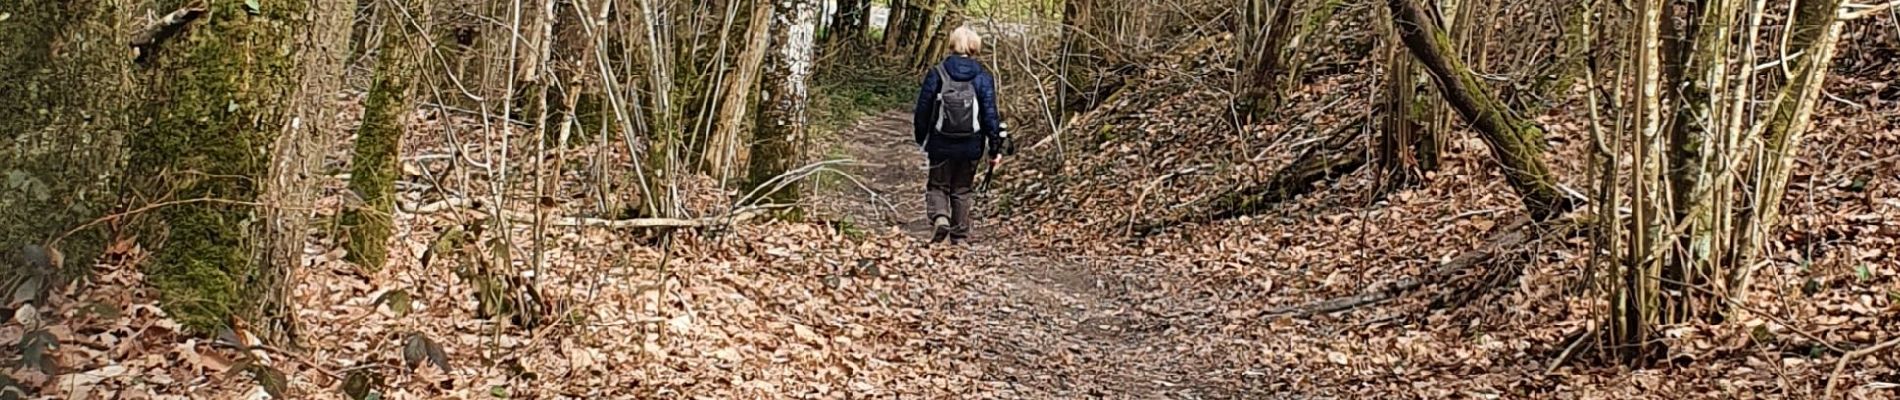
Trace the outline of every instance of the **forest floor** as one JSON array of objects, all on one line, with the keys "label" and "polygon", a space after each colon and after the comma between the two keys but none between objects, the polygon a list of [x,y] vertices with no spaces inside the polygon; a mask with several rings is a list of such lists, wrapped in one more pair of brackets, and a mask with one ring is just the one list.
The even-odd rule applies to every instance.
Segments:
[{"label": "forest floor", "polygon": [[[971,243],[965,246],[940,245],[936,251],[963,253],[948,265],[935,265],[931,268],[956,269],[974,276],[957,280],[954,306],[942,310],[942,325],[931,329],[958,339],[957,345],[971,350],[989,394],[1004,398],[1233,398],[1239,389],[1202,382],[1208,372],[1189,355],[1177,351],[1183,344],[1212,340],[1205,335],[1163,333],[1182,321],[1169,317],[1191,311],[1143,301],[1129,293],[1138,288],[1114,276],[1099,273],[1100,268],[1139,268],[1139,264],[1161,262],[1139,257],[1105,257],[1041,247],[1031,230],[1011,229],[1004,220],[981,216],[994,214],[995,196],[978,192],[975,208],[979,216]],[[834,185],[815,201],[825,213],[897,228],[913,240],[928,241],[930,229],[923,208],[924,156],[911,140],[911,115],[907,112],[888,112],[869,119],[841,133],[835,142],[842,154],[856,161],[858,185]],[[929,280],[936,271],[916,271]]]},{"label": "forest floor", "polygon": [[[344,261],[332,219],[342,205],[349,135],[337,135],[316,214],[320,222],[289,296],[300,330],[295,345],[239,352],[169,321],[137,267],[147,252],[127,237],[112,244],[86,280],[59,289],[36,317],[0,322],[0,359],[14,360],[0,384],[37,389],[41,398],[202,399],[310,398],[391,399],[778,399],[1023,399],[1538,398],[1573,399],[1818,398],[1831,380],[1850,398],[1900,398],[1900,350],[1869,354],[1832,373],[1844,353],[1900,337],[1900,126],[1900,93],[1885,57],[1864,56],[1862,72],[1830,80],[1831,95],[1853,100],[1825,102],[1790,189],[1786,220],[1735,321],[1664,327],[1669,354],[1652,365],[1633,367],[1605,360],[1586,348],[1603,317],[1603,294],[1592,291],[1589,239],[1560,237],[1511,247],[1513,257],[1455,272],[1450,283],[1495,279],[1476,285],[1432,284],[1385,302],[1308,316],[1277,315],[1275,309],[1370,292],[1428,274],[1461,255],[1487,248],[1524,213],[1481,142],[1461,130],[1446,145],[1444,166],[1418,186],[1380,196],[1375,172],[1358,172],[1248,217],[1174,225],[1148,236],[1129,235],[1131,224],[1193,207],[1225,187],[1264,180],[1322,133],[1364,114],[1377,81],[1352,69],[1314,77],[1276,118],[1245,125],[1223,119],[1232,98],[1200,79],[1222,64],[1181,59],[1082,116],[1065,135],[1031,139],[978,200],[977,236],[969,247],[927,246],[922,206],[923,165],[905,112],[861,113],[838,106],[813,112],[853,124],[824,136],[822,148],[847,174],[817,176],[805,221],[758,220],[678,230],[495,223],[482,206],[430,208],[450,200],[496,198],[483,172],[455,158],[490,154],[480,143],[454,143],[453,135],[486,135],[479,120],[450,113],[423,113],[406,138],[396,237],[387,267],[369,272]],[[515,159],[504,207],[516,214],[618,219],[626,214],[591,199],[634,193],[629,172],[638,161],[617,141],[550,151],[553,207],[529,195],[535,164]],[[1587,187],[1585,122],[1573,104],[1534,117],[1551,131],[1551,165],[1572,187]],[[734,208],[737,190],[701,179],[682,179],[678,192],[691,215],[717,216]],[[516,312],[538,322],[529,328],[483,311],[490,278],[539,288]],[[534,154],[533,132],[496,130],[517,138],[513,154]],[[508,235],[471,233],[481,226],[507,226]]]}]

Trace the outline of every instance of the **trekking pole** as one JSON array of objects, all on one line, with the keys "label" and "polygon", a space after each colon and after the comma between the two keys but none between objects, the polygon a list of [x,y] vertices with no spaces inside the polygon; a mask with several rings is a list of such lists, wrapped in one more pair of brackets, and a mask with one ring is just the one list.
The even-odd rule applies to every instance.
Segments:
[{"label": "trekking pole", "polygon": [[992,185],[997,164],[995,160],[1008,153],[1007,147],[1009,147],[1008,124],[1006,121],[999,122],[998,131],[1001,138],[1001,148],[995,149],[989,149],[986,155],[991,158],[985,163],[988,164],[981,184],[976,188],[979,193],[986,193],[988,188]]}]

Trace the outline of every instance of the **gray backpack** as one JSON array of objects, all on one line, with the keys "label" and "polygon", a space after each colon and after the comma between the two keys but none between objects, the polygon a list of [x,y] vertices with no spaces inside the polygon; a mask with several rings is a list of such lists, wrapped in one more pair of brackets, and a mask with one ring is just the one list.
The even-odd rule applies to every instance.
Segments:
[{"label": "gray backpack", "polygon": [[957,81],[948,74],[944,66],[940,64],[935,69],[942,83],[940,91],[937,95],[938,110],[935,128],[938,135],[954,138],[971,137],[982,129],[978,117],[981,113],[980,106],[974,84],[969,81]]}]

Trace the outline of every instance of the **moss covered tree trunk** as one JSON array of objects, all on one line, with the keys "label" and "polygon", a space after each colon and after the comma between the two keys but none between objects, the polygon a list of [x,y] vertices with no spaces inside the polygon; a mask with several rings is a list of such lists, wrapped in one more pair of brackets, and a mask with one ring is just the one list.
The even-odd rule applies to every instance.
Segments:
[{"label": "moss covered tree trunk", "polygon": [[158,209],[147,220],[156,231],[143,237],[154,251],[145,268],[150,281],[161,292],[161,305],[182,324],[202,332],[226,324],[226,317],[239,316],[257,321],[276,300],[260,293],[280,293],[253,285],[276,287],[293,260],[274,260],[266,255],[269,226],[258,203],[273,186],[273,159],[280,136],[292,125],[288,106],[302,80],[296,56],[312,3],[301,1],[263,2],[260,9],[248,9],[244,1],[212,1],[200,21],[170,42],[149,70],[150,96],[144,107],[146,122],[135,131],[128,168],[143,178],[134,197],[147,201],[175,200],[192,202]]},{"label": "moss covered tree trunk", "polygon": [[[0,81],[0,260],[11,260],[26,245],[49,245],[64,253],[68,269],[83,270],[103,246],[104,232],[96,228],[80,232],[60,243],[49,243],[70,228],[102,216],[115,199],[123,158],[122,133],[128,125],[124,98],[127,94],[123,74],[129,63],[120,9],[107,2],[26,1],[0,6],[0,13],[11,14],[0,25]],[[23,270],[0,271],[0,281]]]},{"label": "moss covered tree trunk", "polygon": [[377,46],[378,62],[364,108],[362,124],[357,128],[349,187],[364,203],[344,210],[341,224],[349,231],[348,259],[369,271],[381,270],[387,258],[387,245],[392,232],[396,198],[394,183],[400,178],[399,159],[405,120],[403,116],[411,112],[414,104],[414,82],[420,71],[427,15],[426,2],[418,0],[390,0],[377,3],[376,15],[383,23],[381,43]]},{"label": "moss covered tree trunk", "polygon": [[812,73],[814,60],[814,37],[818,13],[816,0],[776,0],[771,26],[771,46],[761,84],[761,108],[756,121],[748,176],[752,186],[769,185],[782,185],[783,189],[771,192],[770,200],[782,203],[795,202],[799,197],[798,186],[773,182],[774,178],[798,167],[803,160],[806,130],[806,111],[808,103],[808,80]]},{"label": "moss covered tree trunk", "polygon": [[1533,218],[1541,220],[1559,215],[1574,208],[1579,200],[1557,189],[1557,179],[1543,162],[1544,141],[1542,129],[1514,114],[1495,99],[1471,70],[1458,59],[1447,35],[1415,0],[1388,0],[1398,33],[1411,52],[1434,78],[1442,95],[1462,117],[1479,131],[1510,182]]}]

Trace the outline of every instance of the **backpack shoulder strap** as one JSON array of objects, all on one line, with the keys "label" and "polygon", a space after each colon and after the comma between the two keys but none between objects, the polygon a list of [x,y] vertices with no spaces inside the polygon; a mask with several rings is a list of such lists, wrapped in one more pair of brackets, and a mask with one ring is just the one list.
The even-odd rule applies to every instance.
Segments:
[{"label": "backpack shoulder strap", "polygon": [[947,62],[938,64],[935,68],[942,82],[956,82],[961,83],[962,81],[957,80],[947,73]]}]

